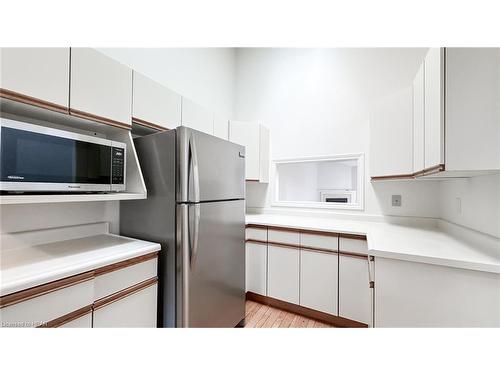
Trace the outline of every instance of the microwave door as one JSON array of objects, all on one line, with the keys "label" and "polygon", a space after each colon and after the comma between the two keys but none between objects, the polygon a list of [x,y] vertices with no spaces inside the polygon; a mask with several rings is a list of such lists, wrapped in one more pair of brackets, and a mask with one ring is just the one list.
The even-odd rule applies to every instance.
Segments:
[{"label": "microwave door", "polygon": [[[0,190],[8,191],[28,192],[32,191],[51,192],[100,192],[111,191],[113,172],[118,173],[118,168],[113,166],[112,150],[123,148],[122,159],[125,155],[125,144],[112,142],[108,140],[20,122],[1,118],[0,145],[1,166],[0,171]],[[124,171],[119,177],[125,179]],[[119,166],[124,169],[125,164]]]}]

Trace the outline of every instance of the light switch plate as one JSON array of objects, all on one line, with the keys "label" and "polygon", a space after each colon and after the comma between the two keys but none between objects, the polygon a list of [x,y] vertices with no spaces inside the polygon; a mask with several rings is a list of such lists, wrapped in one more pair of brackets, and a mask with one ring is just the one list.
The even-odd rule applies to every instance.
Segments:
[{"label": "light switch plate", "polygon": [[402,199],[401,195],[392,195],[392,206],[401,206]]}]

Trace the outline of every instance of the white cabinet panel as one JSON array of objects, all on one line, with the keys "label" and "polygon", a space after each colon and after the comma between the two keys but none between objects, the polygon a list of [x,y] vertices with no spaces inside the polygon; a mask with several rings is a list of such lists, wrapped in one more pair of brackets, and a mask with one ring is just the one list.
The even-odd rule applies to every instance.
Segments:
[{"label": "white cabinet panel", "polygon": [[399,91],[383,99],[372,112],[370,128],[370,176],[387,176],[411,174],[413,169],[413,155],[412,151],[413,141],[412,112],[412,89],[410,87]]},{"label": "white cabinet panel", "polygon": [[246,242],[246,291],[248,291],[262,295],[267,295],[267,245],[249,242]]},{"label": "white cabinet panel", "polygon": [[424,100],[425,104],[424,136],[425,150],[424,156],[425,164],[425,168],[433,167],[444,163],[444,113],[443,109],[444,89],[443,83],[444,77],[444,61],[443,48],[431,48],[428,53],[425,59],[425,72],[424,76],[425,88]]},{"label": "white cabinet panel", "polygon": [[446,48],[446,170],[500,170],[500,48]]},{"label": "white cabinet panel", "polygon": [[324,235],[305,233],[300,233],[300,245],[303,247],[308,247],[334,251],[338,250],[338,235]]},{"label": "white cabinet panel", "polygon": [[500,274],[483,272],[419,263],[380,258],[376,258],[375,297],[375,327],[500,327]]},{"label": "white cabinet panel", "polygon": [[298,231],[294,231],[274,229],[268,229],[268,241],[276,243],[293,245],[300,246],[300,234]]},{"label": "white cabinet panel", "polygon": [[95,289],[95,299],[97,300],[144,281],[154,277],[157,275],[157,258],[152,259],[123,268],[97,276],[94,281]]},{"label": "white cabinet panel", "polygon": [[413,172],[417,172],[421,171],[425,168],[424,163],[424,118],[425,114],[424,103],[424,64],[422,64],[419,69],[414,79],[412,89],[413,87]]},{"label": "white cabinet panel", "polygon": [[300,305],[330,314],[337,315],[338,271],[338,253],[331,254],[304,250],[300,250]]},{"label": "white cabinet panel", "polygon": [[177,127],[181,125],[181,96],[151,79],[139,73],[134,71],[133,76],[133,117],[145,121],[170,129]]},{"label": "white cabinet panel", "polygon": [[93,328],[120,327],[135,327],[152,328],[157,326],[157,283],[146,288],[99,308],[94,311],[93,318]]},{"label": "white cabinet panel", "polygon": [[31,327],[38,326],[90,305],[94,302],[94,285],[93,280],[86,281],[44,294],[0,309],[0,319],[2,326],[23,327]]},{"label": "white cabinet panel", "polygon": [[193,129],[201,131],[205,133],[213,135],[214,119],[214,114],[196,103],[182,96],[182,125]]},{"label": "white cabinet panel", "polygon": [[340,254],[339,259],[339,316],[361,322],[372,326],[372,290],[369,286],[369,282],[368,259],[347,256]]},{"label": "white cabinet panel", "polygon": [[80,317],[60,326],[60,328],[92,328],[92,312],[89,312],[89,313],[85,315]]},{"label": "white cabinet panel", "polygon": [[226,118],[222,117],[218,115],[214,115],[214,133],[213,135],[226,140],[229,140],[229,120]]},{"label": "white cabinet panel", "polygon": [[132,70],[124,65],[91,48],[71,48],[71,55],[70,109],[80,111],[130,125],[132,110]]},{"label": "white cabinet panel", "polygon": [[295,248],[291,248],[268,245],[268,296],[295,304],[299,304],[299,265],[300,251]]},{"label": "white cabinet panel", "polygon": [[62,106],[67,108],[69,105],[69,80],[70,48],[0,48],[0,87],[21,94]]},{"label": "white cabinet panel", "polygon": [[270,148],[269,147],[269,130],[262,125],[254,122],[231,121],[229,129],[229,141],[245,146],[245,154],[246,180],[268,183],[269,179]]},{"label": "white cabinet panel", "polygon": [[261,228],[256,228],[248,227],[250,228],[246,228],[246,239],[261,241],[266,241],[267,243],[267,229]]}]

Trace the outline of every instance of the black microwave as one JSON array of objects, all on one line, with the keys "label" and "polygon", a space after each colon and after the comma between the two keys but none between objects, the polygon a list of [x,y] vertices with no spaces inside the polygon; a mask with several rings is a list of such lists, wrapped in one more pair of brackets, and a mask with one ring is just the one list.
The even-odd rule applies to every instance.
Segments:
[{"label": "black microwave", "polygon": [[4,192],[108,192],[125,190],[126,182],[126,144],[110,140],[32,124],[16,121],[10,119],[0,118],[0,190]]}]

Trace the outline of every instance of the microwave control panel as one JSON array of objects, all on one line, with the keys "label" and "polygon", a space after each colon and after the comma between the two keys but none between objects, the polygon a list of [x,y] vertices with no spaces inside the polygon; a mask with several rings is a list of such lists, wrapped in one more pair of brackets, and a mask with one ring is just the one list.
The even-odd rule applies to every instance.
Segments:
[{"label": "microwave control panel", "polygon": [[124,165],[125,149],[117,147],[112,147],[112,175],[111,184],[124,184]]}]

